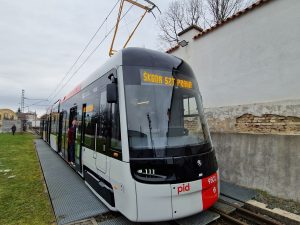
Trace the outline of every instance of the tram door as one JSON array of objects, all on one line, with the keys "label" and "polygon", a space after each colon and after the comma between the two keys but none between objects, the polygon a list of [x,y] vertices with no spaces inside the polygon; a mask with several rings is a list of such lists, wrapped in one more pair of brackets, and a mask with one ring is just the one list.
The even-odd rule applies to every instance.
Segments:
[{"label": "tram door", "polygon": [[67,157],[67,148],[68,150],[67,141],[67,137],[68,121],[68,115],[67,111],[63,110],[62,113],[63,116],[62,121],[62,132],[61,149],[61,153],[63,154],[61,154],[64,159],[67,160],[66,155]]},{"label": "tram door", "polygon": [[50,141],[51,129],[52,118],[51,115],[49,115],[48,121],[48,125],[47,129],[48,127],[47,132],[47,141],[50,145]]},{"label": "tram door", "polygon": [[62,112],[60,112],[59,117],[59,123],[58,138],[58,153],[61,153],[62,149],[62,137],[63,121],[64,113]]},{"label": "tram door", "polygon": [[106,173],[107,167],[107,153],[109,149],[108,148],[108,139],[109,119],[108,117],[109,113],[106,95],[106,91],[102,91],[100,95],[100,100],[99,115],[97,119],[96,128],[96,136],[95,134],[96,144],[95,148],[96,152],[96,156],[95,158],[96,164],[96,168],[103,173]]},{"label": "tram door", "polygon": [[[74,119],[77,120],[77,106],[71,108],[69,113],[68,128],[71,128],[72,127],[72,123]],[[75,141],[74,146],[74,151],[73,153],[75,158],[77,146],[77,125],[76,127],[74,141]],[[69,161],[71,160],[70,155],[69,156],[70,151],[67,151],[67,160]],[[66,149],[70,150],[70,147],[68,143],[68,148]],[[67,139],[68,137],[68,131],[67,133]]]},{"label": "tram door", "polygon": [[47,143],[48,142],[47,137],[48,139],[48,120],[46,116],[45,122],[43,123],[45,123],[44,134],[44,139]]},{"label": "tram door", "polygon": [[84,131],[85,123],[84,125],[86,110],[86,104],[84,104],[80,110],[80,107],[77,111],[77,122],[76,133],[76,137],[75,156],[75,160],[76,170],[81,173],[82,173],[82,147],[84,143],[83,137],[84,139]]}]

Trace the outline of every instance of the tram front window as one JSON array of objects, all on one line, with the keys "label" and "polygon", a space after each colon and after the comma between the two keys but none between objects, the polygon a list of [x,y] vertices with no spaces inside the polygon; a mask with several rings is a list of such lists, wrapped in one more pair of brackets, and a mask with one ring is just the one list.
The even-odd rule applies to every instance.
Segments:
[{"label": "tram front window", "polygon": [[191,77],[187,77],[181,76],[179,79],[170,73],[164,71],[140,70],[140,84],[125,84],[125,90],[127,114],[128,136],[131,157],[162,157],[186,155],[196,154],[208,150],[206,144],[210,143],[207,128],[204,119],[201,101],[200,94],[197,88],[193,88],[193,82]]}]

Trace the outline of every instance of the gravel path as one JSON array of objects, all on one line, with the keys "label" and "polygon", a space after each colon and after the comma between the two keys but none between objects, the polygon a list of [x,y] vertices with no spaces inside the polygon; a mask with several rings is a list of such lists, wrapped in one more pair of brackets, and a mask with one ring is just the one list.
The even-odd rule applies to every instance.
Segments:
[{"label": "gravel path", "polygon": [[257,196],[253,199],[255,200],[263,203],[267,205],[267,207],[271,209],[275,208],[279,208],[295,214],[300,215],[300,203],[295,201],[291,200],[282,199],[277,197],[272,196],[263,191],[257,191]]}]

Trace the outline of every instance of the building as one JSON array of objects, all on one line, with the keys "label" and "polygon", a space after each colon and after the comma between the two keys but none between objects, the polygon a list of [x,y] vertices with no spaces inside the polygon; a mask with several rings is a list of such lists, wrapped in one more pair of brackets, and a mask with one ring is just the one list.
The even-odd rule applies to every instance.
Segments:
[{"label": "building", "polygon": [[15,112],[9,109],[0,109],[0,128],[2,127],[4,119],[5,120],[17,120],[17,117]]},{"label": "building", "polygon": [[9,109],[0,109],[0,127],[2,126],[3,120],[17,120],[17,117],[15,112]]},{"label": "building", "polygon": [[191,65],[196,75],[202,93],[211,131],[234,132],[288,134],[300,134],[300,78],[299,74],[300,68],[300,46],[298,40],[300,36],[300,17],[298,11],[300,7],[300,2],[295,0],[288,1],[272,0],[261,0],[211,28],[203,31],[199,28],[192,26],[179,33],[181,41],[189,42],[184,48],[178,45],[168,50],[167,52],[184,59]]},{"label": "building", "polygon": [[39,127],[40,125],[40,121],[37,117],[37,114],[34,112],[29,112],[25,113],[19,112],[17,114],[18,119],[22,121],[23,126],[23,130],[27,130],[29,128],[35,127]]},{"label": "building", "polygon": [[17,116],[15,112],[9,109],[0,109],[0,132],[10,132],[11,130],[12,125],[15,124],[17,127],[17,131],[20,130],[20,125],[18,121],[17,120]]},{"label": "building", "polygon": [[[300,48],[299,40],[300,34],[300,0],[260,0],[251,6],[209,29],[201,31],[192,27],[180,32],[180,41],[184,40],[189,43],[184,47],[177,45],[167,51],[168,53],[182,58],[191,65],[196,75],[203,97],[205,110],[212,133],[212,137],[218,154],[222,179],[242,185],[267,191],[274,195],[300,201],[300,166],[299,162],[300,156],[300,138]],[[288,191],[283,187],[289,187]]]}]

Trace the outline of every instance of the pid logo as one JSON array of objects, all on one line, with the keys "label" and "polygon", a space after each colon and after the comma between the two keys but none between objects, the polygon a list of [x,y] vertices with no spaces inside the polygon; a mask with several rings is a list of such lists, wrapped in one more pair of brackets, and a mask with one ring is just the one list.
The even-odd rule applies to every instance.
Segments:
[{"label": "pid logo", "polygon": [[183,192],[189,192],[190,190],[190,183],[186,184],[182,184],[182,185],[177,187],[177,191],[178,195]]}]

